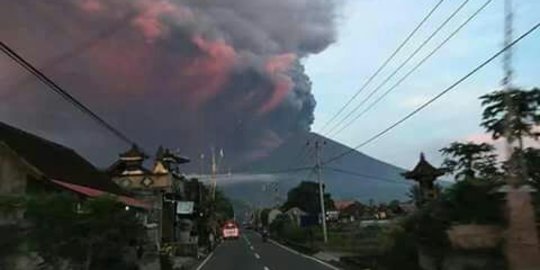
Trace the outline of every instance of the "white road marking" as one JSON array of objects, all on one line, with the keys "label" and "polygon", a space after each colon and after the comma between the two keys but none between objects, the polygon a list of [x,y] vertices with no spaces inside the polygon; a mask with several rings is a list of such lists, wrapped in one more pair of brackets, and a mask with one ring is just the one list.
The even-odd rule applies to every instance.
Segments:
[{"label": "white road marking", "polygon": [[331,269],[336,270],[341,270],[341,269],[323,261],[314,257],[306,255],[281,244],[273,240],[269,239],[269,241],[273,244],[278,246],[292,253],[303,257],[319,263]]},{"label": "white road marking", "polygon": [[213,255],[213,252],[211,252],[207,257],[196,269],[197,270],[201,270],[203,267],[210,259]]},{"label": "white road marking", "polygon": [[254,250],[254,247],[252,246],[249,247],[251,248],[249,249]]},{"label": "white road marking", "polygon": [[271,270],[266,266],[264,266],[264,270]]},{"label": "white road marking", "polygon": [[260,255],[256,253],[254,253],[255,257],[258,259],[260,259]]}]

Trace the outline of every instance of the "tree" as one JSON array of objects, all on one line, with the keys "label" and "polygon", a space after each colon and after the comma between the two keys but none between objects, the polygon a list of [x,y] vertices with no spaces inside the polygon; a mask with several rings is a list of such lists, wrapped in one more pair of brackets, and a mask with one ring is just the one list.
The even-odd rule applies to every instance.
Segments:
[{"label": "tree", "polygon": [[144,234],[143,228],[136,217],[134,210],[127,210],[115,200],[107,197],[91,199],[81,202],[70,195],[55,194],[32,197],[27,199],[25,217],[30,222],[31,226],[27,236],[28,245],[32,251],[36,251],[44,259],[45,263],[55,268],[66,262],[77,268],[86,269],[130,269],[130,265],[123,257],[131,247],[135,245]]},{"label": "tree", "polygon": [[268,224],[268,217],[271,210],[272,209],[266,208],[262,210],[260,214],[261,224],[265,227],[266,227],[271,224]]},{"label": "tree", "polygon": [[523,149],[523,137],[533,137],[537,138],[540,134],[538,132],[534,132],[533,127],[540,123],[540,89],[536,88],[529,91],[517,89],[513,89],[509,91],[497,91],[480,97],[484,108],[481,125],[490,133],[495,140],[502,136],[506,137],[509,142],[518,141],[519,149]]},{"label": "tree", "polygon": [[218,189],[217,189],[215,194],[215,198],[214,203],[215,204],[214,213],[219,221],[223,221],[234,218],[234,210],[233,206],[231,202],[225,195],[222,190]]},{"label": "tree", "polygon": [[466,143],[455,142],[446,147],[441,149],[440,151],[446,158],[442,166],[450,173],[455,174],[456,179],[474,179],[478,177],[488,179],[499,175],[499,170],[497,167],[496,156],[494,153],[494,148],[492,145],[485,143],[478,144],[470,142]]},{"label": "tree", "polygon": [[[319,186],[317,182],[302,181],[298,186],[294,188],[289,191],[287,196],[287,200],[283,206],[283,211],[294,207],[297,207],[308,213],[313,214],[318,214],[321,212],[320,207],[319,190]],[[325,207],[326,211],[334,208],[334,204],[330,194],[326,193],[324,195]]]},{"label": "tree", "polygon": [[528,178],[529,176],[530,181],[532,181],[537,188],[540,188],[540,149],[532,148],[531,149],[530,147],[523,150],[523,156],[526,163],[526,167]]}]

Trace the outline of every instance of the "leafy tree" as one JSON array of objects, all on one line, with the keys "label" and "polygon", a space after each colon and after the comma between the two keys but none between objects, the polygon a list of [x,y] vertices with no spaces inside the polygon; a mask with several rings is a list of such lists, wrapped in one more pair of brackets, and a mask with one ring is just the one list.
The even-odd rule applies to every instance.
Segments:
[{"label": "leafy tree", "polygon": [[215,198],[214,202],[215,206],[214,214],[217,216],[218,220],[223,221],[234,218],[234,210],[233,206],[231,202],[225,195],[222,190],[218,189],[217,189],[215,194]]},{"label": "leafy tree", "polygon": [[502,183],[500,182],[490,182],[477,179],[469,179],[471,180],[457,182],[443,193],[443,200],[441,203],[445,210],[448,218],[453,222],[464,224],[474,223],[485,224],[498,224],[504,221],[504,217],[502,209],[504,202],[504,195],[500,193],[496,192]]},{"label": "leafy tree", "polygon": [[[287,200],[283,206],[283,211],[294,207],[298,207],[303,210],[311,214],[319,214],[320,212],[319,186],[317,182],[302,181],[298,186],[292,189],[288,193]],[[325,206],[325,210],[329,210],[334,208],[334,203],[329,193],[325,193],[324,196]]]},{"label": "leafy tree", "polygon": [[455,142],[446,147],[441,149],[440,151],[446,158],[442,165],[448,172],[455,174],[456,179],[474,179],[478,177],[483,178],[490,178],[499,175],[499,170],[497,167],[496,156],[494,153],[494,148],[492,145],[485,143],[478,144],[470,142],[466,143]]},{"label": "leafy tree", "polygon": [[27,200],[25,216],[31,225],[27,238],[29,249],[33,251],[37,251],[47,264],[57,269],[62,262],[67,262],[75,267],[85,269],[128,269],[132,268],[122,256],[144,235],[143,230],[133,210],[125,211],[124,206],[111,198],[103,198],[89,199],[80,203],[72,196],[55,194],[46,196],[32,197]]},{"label": "leafy tree", "polygon": [[384,268],[382,269],[393,270],[416,270],[420,268],[418,261],[417,246],[416,240],[410,230],[409,230],[402,224],[395,224],[386,228],[385,228],[381,235],[382,255],[380,260],[378,260],[378,264]]},{"label": "leafy tree", "polygon": [[481,124],[488,132],[492,133],[493,138],[497,139],[504,135],[510,142],[518,141],[519,149],[523,149],[523,137],[538,137],[540,134],[533,131],[534,126],[540,124],[540,89],[536,88],[529,91],[517,89],[513,89],[509,91],[498,91],[485,95],[480,98],[484,107],[483,115]]},{"label": "leafy tree", "polygon": [[524,159],[526,163],[526,167],[527,173],[529,178],[537,188],[540,188],[540,149],[533,148],[529,147],[529,148],[524,149],[523,154]]},{"label": "leafy tree", "polygon": [[262,225],[266,227],[266,226],[270,225],[268,223],[268,217],[271,210],[271,209],[266,208],[262,210],[260,216],[261,221]]}]

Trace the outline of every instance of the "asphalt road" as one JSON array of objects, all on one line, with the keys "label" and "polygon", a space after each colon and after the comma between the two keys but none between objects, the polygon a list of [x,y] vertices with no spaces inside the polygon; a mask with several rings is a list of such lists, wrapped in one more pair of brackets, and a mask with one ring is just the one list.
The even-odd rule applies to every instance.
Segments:
[{"label": "asphalt road", "polygon": [[331,270],[337,268],[332,268],[312,259],[277,245],[270,242],[263,242],[260,236],[253,232],[244,232],[239,240],[228,240],[219,245],[208,260],[204,261],[202,265],[197,268],[199,270],[284,270],[290,269],[295,270],[301,270],[305,269],[314,270]]}]

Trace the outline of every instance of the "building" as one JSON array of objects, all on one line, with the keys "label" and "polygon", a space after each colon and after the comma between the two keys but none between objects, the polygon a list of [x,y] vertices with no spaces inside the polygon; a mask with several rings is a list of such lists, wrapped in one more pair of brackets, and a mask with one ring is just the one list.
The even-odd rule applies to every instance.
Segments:
[{"label": "building", "polygon": [[195,203],[193,196],[188,190],[188,182],[180,172],[179,165],[189,162],[188,159],[160,146],[157,151],[150,169],[145,168],[145,163],[148,157],[141,149],[134,144],[129,150],[119,155],[119,159],[109,167],[108,171],[114,183],[118,185],[138,199],[152,205],[152,210],[144,218],[144,222],[149,232],[150,237],[154,238],[158,247],[164,244],[179,243],[188,244],[194,242],[191,236],[195,228],[194,219],[194,211]]},{"label": "building", "polygon": [[293,207],[286,211],[284,214],[288,215],[291,220],[298,226],[301,226],[302,222],[302,219],[308,215],[309,214],[297,207]]},{"label": "building", "polygon": [[283,212],[278,209],[271,209],[269,213],[268,212],[267,223],[268,225],[272,224],[272,223],[278,216],[282,214],[282,213]]},{"label": "building", "polygon": [[[142,201],[135,199],[109,179],[107,175],[101,172],[93,165],[73,150],[69,148],[0,122],[0,195],[24,195],[28,193],[45,191],[50,192],[70,192],[80,197],[81,199],[106,195],[114,195],[120,201],[126,205],[141,208],[150,208],[147,204]],[[0,218],[0,223],[15,222],[22,219],[22,212],[14,216]]]},{"label": "building", "polygon": [[353,222],[362,219],[362,218],[366,213],[366,206],[357,201],[351,201],[351,202],[345,205],[340,205],[339,214],[339,218],[341,222]]}]

